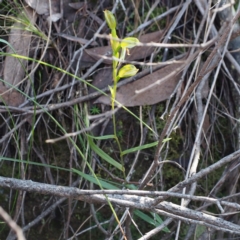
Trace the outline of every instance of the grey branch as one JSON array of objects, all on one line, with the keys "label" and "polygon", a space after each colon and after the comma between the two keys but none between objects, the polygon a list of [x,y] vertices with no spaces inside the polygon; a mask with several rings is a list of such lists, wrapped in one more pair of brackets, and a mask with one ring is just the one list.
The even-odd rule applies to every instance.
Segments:
[{"label": "grey branch", "polygon": [[[156,212],[161,213],[161,215],[167,216],[176,219],[180,219],[186,222],[191,223],[196,223],[219,230],[220,228],[224,231],[229,232],[233,232],[240,235],[240,230],[238,225],[232,223],[205,213],[198,211],[192,210],[188,208],[177,205],[170,202],[164,201],[154,206],[154,198],[147,197],[134,195],[124,194],[91,194],[94,193],[87,190],[83,190],[73,187],[66,187],[34,182],[30,180],[22,180],[10,178],[0,177],[0,186],[9,188],[31,192],[36,192],[42,194],[48,194],[57,196],[62,197],[69,197],[77,199],[84,202],[93,203],[99,203],[108,204],[107,200],[105,195],[107,195],[108,199],[112,204],[117,205],[121,207],[129,207],[151,212]],[[238,203],[237,205],[234,205],[239,209]]]}]

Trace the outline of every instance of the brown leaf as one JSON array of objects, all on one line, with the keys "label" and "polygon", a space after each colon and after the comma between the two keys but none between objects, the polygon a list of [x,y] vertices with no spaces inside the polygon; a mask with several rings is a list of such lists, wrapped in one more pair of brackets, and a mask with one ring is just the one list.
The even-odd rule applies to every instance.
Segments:
[{"label": "brown leaf", "polygon": [[40,15],[44,14],[48,15],[49,13],[49,1],[47,0],[40,0],[42,1],[34,0],[25,0],[26,3]]},{"label": "brown leaf", "polygon": [[[88,67],[105,56],[109,58],[113,57],[112,56],[111,46],[105,46],[103,47],[97,47],[89,49],[85,49],[83,52],[80,64],[80,66]],[[146,46],[142,46],[144,47],[136,47],[131,49],[130,51],[130,55],[126,55],[126,60],[131,61],[136,60],[143,59],[151,55],[155,47]],[[143,43],[155,42],[159,42],[163,32],[161,31],[157,31],[155,32],[143,35],[139,37],[139,41]],[[112,60],[110,59],[105,59],[102,61],[106,64],[112,64]]]},{"label": "brown leaf", "polygon": [[83,9],[81,8],[85,7],[86,3],[82,2],[75,2],[67,4],[72,8],[78,10]]},{"label": "brown leaf", "polygon": [[[110,46],[105,46],[101,47],[97,47],[89,49],[85,49],[83,52],[83,55],[81,61],[87,61],[84,59],[89,59],[87,60],[91,62],[92,63],[88,66],[91,66],[93,62],[94,63],[101,59],[103,56],[107,56],[108,58],[112,57],[112,53],[111,48]],[[112,60],[108,59],[105,59],[103,62],[106,64],[112,64]]]},{"label": "brown leaf", "polygon": [[61,13],[57,13],[55,14],[51,14],[47,19],[47,20],[49,23],[53,22],[57,22],[58,20],[62,18],[62,14]]},{"label": "brown leaf", "polygon": [[22,94],[15,90],[11,90],[8,88],[1,84],[0,85],[0,102],[2,102],[7,106],[11,106],[16,107],[18,106],[24,102],[24,98]]},{"label": "brown leaf", "polygon": [[[21,25],[23,24],[17,22],[13,26],[9,35],[9,37],[8,41],[16,53],[20,55],[28,57],[30,44],[31,44],[31,39],[32,37],[30,31],[26,31],[22,30],[27,26]],[[5,82],[9,83],[10,86],[15,85],[22,81],[25,75],[25,68],[27,64],[26,60],[19,59],[15,57],[7,56],[6,57],[4,63],[4,72],[3,76]],[[32,9],[28,8],[24,9],[26,15],[28,16],[32,24],[34,24],[36,20],[36,17]],[[7,53],[13,53],[12,49],[8,47],[7,49]]]},{"label": "brown leaf", "polygon": [[[118,89],[116,100],[125,106],[130,107],[134,106],[151,105],[165,100],[169,98],[173,92],[178,82],[180,77],[180,73],[185,65],[186,64],[182,61],[173,63],[165,67],[134,82],[124,85]],[[105,104],[110,105],[110,97],[104,96],[100,96],[94,103],[101,103]],[[137,93],[136,91],[142,90],[148,87],[154,83],[154,86],[147,90],[141,93]],[[168,78],[167,76],[171,74]],[[160,80],[163,79],[163,81]]]},{"label": "brown leaf", "polygon": [[[112,68],[110,67],[104,67],[106,68],[102,68],[97,71],[96,72],[93,76],[93,80],[91,84],[95,87],[99,89],[102,89],[110,85],[112,85],[113,80],[112,79]],[[95,92],[96,90],[94,88],[90,87],[89,89],[89,93]]]},{"label": "brown leaf", "polygon": [[51,4],[51,15],[56,15],[54,14],[60,13],[60,0],[50,0],[52,1],[46,0],[25,0],[26,3],[40,15],[44,14],[45,15],[49,16],[50,15],[49,10],[49,1]]},{"label": "brown leaf", "polygon": [[[137,47],[135,47],[131,49],[130,50],[130,55],[127,55],[126,60],[132,61],[146,58],[152,54],[155,48],[156,47],[146,46],[139,47],[141,46]],[[139,39],[140,42],[142,43],[159,42],[162,36],[163,32],[164,31],[157,31],[148,34],[142,35]]]}]

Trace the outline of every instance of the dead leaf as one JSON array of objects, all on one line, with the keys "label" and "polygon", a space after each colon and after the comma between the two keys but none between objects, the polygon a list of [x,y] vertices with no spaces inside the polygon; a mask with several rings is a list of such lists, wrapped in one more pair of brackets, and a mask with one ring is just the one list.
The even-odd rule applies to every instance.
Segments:
[{"label": "dead leaf", "polygon": [[[110,67],[104,67],[106,68],[102,68],[97,71],[96,72],[93,76],[93,81],[91,83],[93,86],[99,89],[102,89],[110,85],[112,85],[113,80],[112,79],[112,68]],[[94,88],[90,87],[89,89],[89,93],[95,92],[96,90]]]},{"label": "dead leaf", "polygon": [[[140,47],[135,47],[131,49],[130,50],[130,55],[127,55],[126,60],[131,61],[142,59],[144,59],[149,56],[154,52],[155,47],[145,46],[142,47],[138,46]],[[142,43],[159,42],[161,39],[163,32],[164,31],[157,31],[148,34],[142,35],[139,39],[140,42]]]},{"label": "dead leaf", "polygon": [[75,2],[67,4],[72,8],[76,10],[79,10],[83,8],[84,6],[85,8],[86,3],[82,2]]},{"label": "dead leaf", "polygon": [[[29,55],[29,48],[31,44],[31,39],[32,37],[30,32],[23,29],[27,26],[25,26],[19,22],[20,23],[16,22],[12,27],[10,32],[8,41],[10,45],[11,45],[15,52],[9,47],[7,49],[7,53],[16,53],[19,55],[28,57]],[[7,56],[6,56],[4,64],[4,72],[3,77],[5,82],[10,84],[5,84],[8,86],[15,85],[22,81],[25,75],[25,73],[27,62],[26,60],[19,59],[15,57]],[[24,14],[26,14],[31,22],[31,24],[34,24],[36,20],[36,17],[32,9],[28,8],[24,8]]]},{"label": "dead leaf", "polygon": [[[116,100],[123,105],[128,107],[150,105],[155,104],[163,101],[169,98],[173,92],[179,80],[180,76],[180,72],[185,64],[182,59],[182,61],[173,63],[142,78],[134,82],[124,85],[118,89],[117,94]],[[100,96],[94,103],[101,103],[109,105],[111,101],[110,97],[104,96]],[[136,91],[142,90],[151,85],[151,84],[155,84],[154,86],[146,91],[137,94]],[[169,77],[163,81],[159,81],[165,78],[169,75],[174,73],[178,68],[179,70],[175,75]]]},{"label": "dead leaf", "polygon": [[3,85],[1,83],[0,86],[0,102],[2,102],[7,106],[11,106],[16,107],[23,103],[24,102],[24,98],[22,94],[15,90],[16,89],[11,90]]},{"label": "dead leaf", "polygon": [[[75,21],[79,21],[79,19],[75,17],[80,16],[82,17],[81,11],[86,7],[87,9],[87,3],[83,3],[79,2],[75,3],[71,3],[71,0],[64,0],[63,3],[63,15],[64,19],[68,21],[68,23],[71,23]],[[81,22],[81,17],[80,20]],[[78,32],[77,30],[76,33]],[[69,31],[68,32],[69,34]]]},{"label": "dead leaf", "polygon": [[40,15],[45,14],[45,15],[49,15],[49,0],[25,0],[26,3]]},{"label": "dead leaf", "polygon": [[[26,3],[40,15],[48,15],[46,16],[60,14],[60,0],[29,0],[25,0]],[[49,8],[49,2],[51,5],[51,9],[52,11],[50,15]],[[56,20],[56,16],[54,16],[52,20]],[[58,15],[57,17],[59,17]]]},{"label": "dead leaf", "polygon": [[[81,60],[80,65],[81,68],[90,66],[97,61],[101,59],[105,56],[108,58],[112,58],[112,51],[110,46],[106,46],[102,47],[97,47],[89,49],[85,49],[83,52]],[[126,60],[131,61],[136,60],[143,59],[149,56],[153,53],[154,49],[154,47],[146,46],[142,46],[144,47],[136,47],[131,49],[130,51],[130,55],[126,55]],[[139,37],[139,41],[143,43],[155,42],[159,42],[162,36],[163,31],[157,31],[155,32],[143,35]],[[112,60],[110,59],[105,59],[102,61],[106,64],[112,64]]]},{"label": "dead leaf", "polygon": [[47,19],[48,23],[55,22],[56,22],[60,19],[62,18],[62,14],[60,13],[54,13],[56,14],[51,14]]},{"label": "dead leaf", "polygon": [[[2,83],[0,86],[0,96],[6,105],[11,106],[19,106],[24,101],[24,97],[16,90],[11,88],[10,86],[14,86],[21,82],[24,78],[27,64],[26,60],[19,59],[15,57],[7,56],[5,57],[3,75],[5,86]],[[16,53],[19,55],[28,57],[29,52],[29,48],[31,45],[31,32],[23,30],[26,26],[22,25],[21,22],[18,22],[13,25],[10,32],[8,41],[14,50],[14,52],[9,46],[7,49],[7,53]],[[23,14],[27,16],[32,24],[35,24],[36,19],[36,15],[31,8],[26,7],[28,8],[24,8],[24,12]]]},{"label": "dead leaf", "polygon": [[[81,61],[86,61],[86,59],[88,59],[90,66],[94,63],[101,59],[105,56],[109,58],[113,57],[112,56],[112,51],[110,46],[104,46],[102,47],[97,47],[89,49],[85,49],[83,52],[83,55]],[[102,61],[106,64],[112,64],[112,60],[110,59],[105,59]]]}]

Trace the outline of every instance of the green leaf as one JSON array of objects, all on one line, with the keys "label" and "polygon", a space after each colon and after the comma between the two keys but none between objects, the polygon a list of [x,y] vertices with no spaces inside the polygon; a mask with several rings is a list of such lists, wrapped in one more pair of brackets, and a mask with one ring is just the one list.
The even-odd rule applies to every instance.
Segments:
[{"label": "green leaf", "polygon": [[112,87],[110,86],[108,86],[110,91],[111,95],[113,95],[114,91]]},{"label": "green leaf", "polygon": [[[119,61],[120,60],[113,59],[113,69],[116,69],[118,65]],[[118,59],[119,57],[119,52],[115,52],[117,53],[113,53],[113,56]],[[112,48],[113,48],[117,46],[113,46]]]},{"label": "green leaf", "polygon": [[107,23],[107,24],[111,30],[110,39],[111,44],[113,52],[113,56],[118,58],[118,55],[117,55],[120,44],[118,39],[119,39],[116,32],[116,28],[117,24],[116,19],[112,12],[105,10],[104,13],[105,19]]},{"label": "green leaf", "polygon": [[117,58],[119,57],[119,52],[118,54],[120,44],[118,39],[119,39],[117,35],[115,30],[112,30],[111,33],[110,35],[109,33],[111,45],[112,46],[113,56]]},{"label": "green leaf", "polygon": [[131,77],[135,75],[137,74],[135,73],[137,73],[139,69],[137,69],[134,65],[130,64],[128,64],[124,66],[119,70],[118,75],[118,77],[121,78]]},{"label": "green leaf", "polygon": [[121,51],[121,54],[119,60],[120,58],[120,61],[126,60],[125,59],[127,49],[125,48],[124,47]]},{"label": "green leaf", "polygon": [[87,174],[84,173],[78,170],[74,169],[71,170],[84,178],[88,181],[93,183],[97,185],[99,185],[99,183],[100,183],[102,188],[107,189],[113,190],[117,190],[120,189],[115,186],[102,180],[98,179],[98,182],[94,176]]},{"label": "green leaf", "polygon": [[98,137],[87,135],[93,139],[100,140],[114,139],[115,139],[115,136],[114,135],[110,135],[98,136]]},{"label": "green leaf", "polygon": [[129,153],[136,152],[136,151],[145,149],[150,148],[156,146],[157,146],[158,142],[158,141],[151,143],[136,147],[128,149],[122,152],[122,155],[125,155]]},{"label": "green leaf", "polygon": [[[146,222],[156,227],[157,227],[163,223],[162,219],[161,219],[156,213],[155,218],[156,219],[152,218],[146,214],[139,210],[134,210],[134,214],[138,216],[138,217],[142,219]],[[162,229],[164,230],[162,231],[166,232],[170,232],[170,230],[166,227]],[[155,213],[150,213],[153,214]]]},{"label": "green leaf", "polygon": [[127,37],[125,38],[121,41],[120,47],[121,46],[123,48],[132,48],[136,46],[139,42],[139,40],[137,38],[133,37]]},{"label": "green leaf", "polygon": [[[153,147],[158,145],[158,141],[151,143],[136,147],[128,149],[122,152],[122,155],[125,155],[129,153],[136,152],[136,151],[145,149]],[[166,138],[162,141],[163,143],[168,141],[172,139],[173,138]]]},{"label": "green leaf", "polygon": [[163,143],[171,140],[173,138],[166,138],[161,142]]},{"label": "green leaf", "polygon": [[60,170],[66,171],[70,172],[70,170],[65,168],[55,166],[47,164],[40,163],[36,162],[29,161],[27,160],[17,159],[4,157],[0,157],[0,162],[3,161],[9,161],[13,162],[22,163],[30,164],[35,166],[46,167],[55,169]]},{"label": "green leaf", "polygon": [[[151,212],[149,213],[154,217],[152,218],[156,218],[155,219],[159,224],[160,226],[163,222],[163,221],[159,215],[155,213]],[[162,229],[164,230],[162,231],[169,232],[171,231],[166,227]]]},{"label": "green leaf", "polygon": [[139,210],[134,210],[134,214],[136,215],[145,221],[152,225],[156,227],[160,224],[154,220],[154,219],[150,217],[146,214]]},{"label": "green leaf", "polygon": [[119,163],[112,158],[102,150],[95,144],[90,136],[88,136],[88,141],[90,146],[95,153],[103,159],[109,163],[114,166],[118,169],[124,172],[125,170],[125,168]]},{"label": "green leaf", "polygon": [[136,185],[132,184],[126,184],[127,189],[136,190],[138,190],[138,187]]},{"label": "green leaf", "polygon": [[114,17],[113,13],[108,10],[105,10],[104,13],[105,19],[108,25],[111,30],[114,29],[116,29],[116,24],[117,26],[115,15]]}]

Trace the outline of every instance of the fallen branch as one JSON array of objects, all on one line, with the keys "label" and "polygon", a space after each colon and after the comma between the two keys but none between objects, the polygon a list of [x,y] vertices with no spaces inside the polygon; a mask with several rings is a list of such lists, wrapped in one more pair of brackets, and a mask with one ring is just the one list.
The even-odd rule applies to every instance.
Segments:
[{"label": "fallen branch", "polygon": [[[239,226],[230,222],[224,220],[202,212],[193,210],[188,208],[177,205],[170,202],[164,201],[155,206],[154,205],[154,198],[132,195],[124,194],[92,194],[95,192],[88,190],[83,190],[73,187],[67,187],[41,183],[34,182],[30,180],[23,180],[11,178],[0,177],[0,186],[18,190],[26,191],[31,192],[36,192],[42,194],[48,194],[57,196],[62,197],[74,198],[88,203],[97,203],[108,204],[106,197],[107,196],[109,201],[113,204],[123,207],[129,207],[146,211],[152,212],[156,212],[162,215],[187,222],[192,223],[203,225],[217,230],[221,230],[237,234],[240,234]],[[239,209],[238,203],[237,205],[234,205]],[[107,189],[103,192],[106,193]],[[97,189],[96,192],[100,192]]]}]

